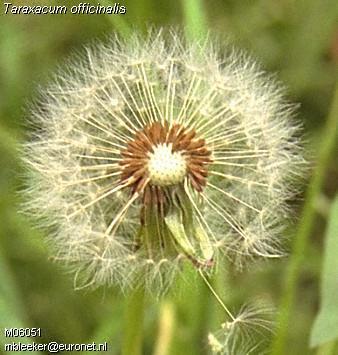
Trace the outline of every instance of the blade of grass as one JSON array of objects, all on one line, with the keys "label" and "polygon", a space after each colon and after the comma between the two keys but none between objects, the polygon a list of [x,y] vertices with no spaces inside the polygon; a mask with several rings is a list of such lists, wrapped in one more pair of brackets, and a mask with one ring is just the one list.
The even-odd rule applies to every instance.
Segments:
[{"label": "blade of grass", "polygon": [[338,314],[337,303],[338,285],[337,281],[338,265],[338,260],[337,256],[338,252],[338,194],[331,208],[331,210],[325,241],[324,261],[322,273],[321,292],[321,304],[319,313],[316,318],[312,328],[310,343],[310,347],[316,347],[335,340],[338,339]]},{"label": "blade of grass", "polygon": [[310,233],[315,221],[315,208],[316,198],[320,193],[327,170],[335,145],[337,134],[338,104],[338,86],[337,84],[330,112],[322,136],[322,144],[319,150],[318,163],[307,190],[305,203],[302,214],[295,237],[289,262],[286,274],[284,289],[280,305],[278,320],[278,326],[275,338],[272,344],[271,355],[284,355],[288,331],[290,328],[289,322],[295,299],[297,289],[297,285],[301,271],[301,266],[306,252],[306,248]]}]

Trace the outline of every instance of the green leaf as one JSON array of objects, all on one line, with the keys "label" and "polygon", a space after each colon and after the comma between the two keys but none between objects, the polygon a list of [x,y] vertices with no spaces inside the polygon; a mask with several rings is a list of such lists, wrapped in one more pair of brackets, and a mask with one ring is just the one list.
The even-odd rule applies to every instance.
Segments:
[{"label": "green leaf", "polygon": [[338,255],[338,195],[337,195],[332,206],[327,230],[324,255],[324,262],[322,274],[321,295],[321,304],[320,311],[315,320],[312,330],[310,341],[310,346],[313,347],[323,344],[338,338]]}]

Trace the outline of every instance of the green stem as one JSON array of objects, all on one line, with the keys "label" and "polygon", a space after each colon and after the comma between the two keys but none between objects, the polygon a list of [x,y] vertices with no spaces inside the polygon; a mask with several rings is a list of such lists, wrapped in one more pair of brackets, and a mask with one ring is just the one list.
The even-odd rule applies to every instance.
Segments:
[{"label": "green stem", "polygon": [[207,32],[206,19],[205,14],[205,10],[203,7],[203,0],[182,0],[181,3],[182,3],[187,37],[191,40],[197,40],[205,36]]},{"label": "green stem", "polygon": [[276,335],[272,347],[271,355],[281,355],[285,354],[285,346],[288,333],[290,316],[292,311],[302,264],[306,253],[306,247],[309,236],[315,221],[315,207],[317,196],[319,196],[328,167],[331,155],[334,150],[337,132],[338,104],[338,85],[337,85],[331,109],[323,133],[322,143],[319,152],[317,168],[314,172],[307,191],[305,203],[294,241],[292,252],[286,272],[285,287],[281,302],[278,320],[278,326]]},{"label": "green stem", "polygon": [[124,329],[122,345],[122,355],[141,355],[142,353],[143,322],[144,312],[144,289],[137,289],[129,295],[126,301],[125,306]]}]

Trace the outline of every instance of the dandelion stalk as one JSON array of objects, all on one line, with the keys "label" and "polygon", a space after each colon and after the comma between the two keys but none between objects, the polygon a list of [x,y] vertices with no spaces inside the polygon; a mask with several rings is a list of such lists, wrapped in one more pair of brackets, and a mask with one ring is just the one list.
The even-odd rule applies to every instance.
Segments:
[{"label": "dandelion stalk", "polygon": [[309,236],[315,222],[316,207],[316,198],[319,196],[330,160],[331,155],[335,146],[337,135],[338,101],[338,85],[335,92],[330,112],[324,129],[322,135],[322,144],[319,151],[317,166],[313,173],[306,195],[305,203],[302,215],[300,219],[297,232],[295,238],[290,259],[286,273],[285,286],[281,302],[278,322],[279,326],[276,334],[272,348],[272,355],[278,355],[285,354],[285,348],[289,327],[289,323],[296,294],[298,281],[301,271],[301,266],[306,254],[306,248]]},{"label": "dandelion stalk", "polygon": [[122,349],[122,355],[142,355],[143,324],[144,312],[144,290],[140,289],[137,289],[128,296],[125,303],[125,312],[123,332]]}]

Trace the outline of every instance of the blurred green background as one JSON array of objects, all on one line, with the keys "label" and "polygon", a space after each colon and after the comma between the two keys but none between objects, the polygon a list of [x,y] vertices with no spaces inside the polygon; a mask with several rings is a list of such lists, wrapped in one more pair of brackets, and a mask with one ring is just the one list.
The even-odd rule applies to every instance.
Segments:
[{"label": "blurred green background", "polygon": [[[0,344],[11,341],[4,338],[3,328],[25,326],[42,328],[42,342],[53,341],[64,343],[109,342],[109,354],[119,354],[123,333],[122,324],[125,300],[115,289],[74,290],[73,279],[63,268],[50,260],[42,233],[32,228],[30,222],[16,211],[20,201],[21,171],[18,147],[26,138],[27,107],[36,95],[37,86],[47,84],[53,69],[75,51],[80,51],[83,45],[103,39],[112,32],[122,32],[128,35],[128,28],[144,31],[150,26],[176,25],[180,26],[189,23],[189,12],[194,1],[142,0],[120,1],[127,9],[126,15],[5,15],[2,7],[0,21]],[[307,144],[306,148],[314,164],[302,191],[307,189],[308,182],[315,173],[318,165],[317,154],[323,141],[323,130],[332,104],[337,78],[338,50],[338,0],[250,0],[209,0],[202,3],[207,28],[225,35],[238,47],[248,50],[268,71],[275,72],[288,88],[289,100],[300,103],[298,118],[303,122]],[[215,328],[222,319],[219,308],[203,283],[197,278],[190,284],[185,284],[168,296],[165,305],[153,299],[147,299],[144,329],[144,354],[165,355],[208,355],[207,330]],[[279,354],[338,354],[338,349],[310,349],[308,344],[310,331],[319,307],[319,291],[323,257],[323,245],[330,204],[337,190],[338,172],[338,157],[332,153],[322,169],[324,174],[321,192],[311,196],[316,208],[312,222],[314,226],[298,250],[303,254],[302,262],[298,265],[299,277],[294,281],[295,299],[288,324],[287,347]],[[288,229],[290,258],[258,264],[239,275],[227,267],[213,283],[230,307],[237,307],[253,298],[264,298],[278,307],[285,294],[284,283],[292,253],[292,241],[306,196],[300,196],[300,201],[295,201],[294,216],[295,224]],[[160,323],[168,320],[170,344],[166,353],[164,348],[155,350],[160,338]],[[71,1],[27,1],[16,1],[15,5],[32,4],[78,4]],[[107,5],[109,0],[99,2]]]}]

